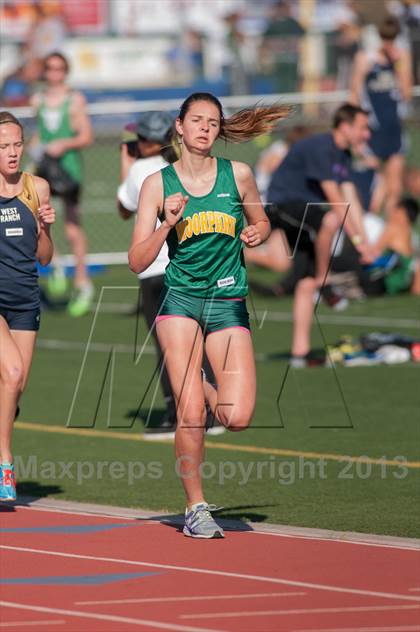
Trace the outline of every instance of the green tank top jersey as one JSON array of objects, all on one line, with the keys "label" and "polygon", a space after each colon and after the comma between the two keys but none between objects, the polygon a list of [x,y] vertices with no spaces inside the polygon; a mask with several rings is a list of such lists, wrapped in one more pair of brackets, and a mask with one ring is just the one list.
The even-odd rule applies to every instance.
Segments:
[{"label": "green tank top jersey", "polygon": [[217,158],[217,175],[212,191],[204,196],[192,196],[185,190],[172,164],[161,171],[165,198],[179,192],[189,196],[182,218],[170,232],[167,239],[170,262],[166,268],[165,286],[183,291],[193,296],[204,298],[237,298],[246,296],[248,292],[247,278],[243,252],[243,242],[238,238],[244,226],[242,201],[236,185],[231,162],[225,159]]},{"label": "green tank top jersey", "polygon": [[[75,133],[71,127],[70,114],[70,108],[71,94],[59,107],[51,107],[46,105],[43,98],[38,112],[39,132],[41,144],[46,144],[55,140],[74,137]],[[82,176],[82,168],[80,151],[72,149],[61,156],[60,161],[61,166],[73,177],[75,181],[81,182]]]},{"label": "green tank top jersey", "polygon": [[[393,295],[408,290],[412,284],[415,268],[415,258],[411,256],[399,255],[398,263],[384,278],[384,282],[387,293]],[[385,254],[391,253],[394,251],[387,250]]]}]

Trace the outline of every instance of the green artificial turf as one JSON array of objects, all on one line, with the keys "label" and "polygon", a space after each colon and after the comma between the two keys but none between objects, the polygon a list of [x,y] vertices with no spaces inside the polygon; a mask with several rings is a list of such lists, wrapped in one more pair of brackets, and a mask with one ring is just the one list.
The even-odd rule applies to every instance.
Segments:
[{"label": "green artificial turf", "polygon": [[[391,366],[318,368],[287,371],[287,357],[291,342],[291,299],[262,299],[252,295],[248,303],[253,320],[253,336],[257,361],[258,385],[257,405],[252,427],[244,433],[229,433],[208,439],[209,444],[224,445],[206,450],[205,489],[209,501],[225,507],[223,516],[323,528],[411,536],[419,536],[419,365],[409,364]],[[147,421],[155,425],[165,410],[155,374],[156,358],[144,322],[131,314],[137,298],[137,279],[123,266],[110,268],[95,280],[102,302],[97,314],[73,320],[62,310],[44,312],[29,384],[22,400],[20,422],[34,424],[32,429],[16,427],[13,449],[19,464],[19,493],[178,512],[183,508],[182,486],[174,468],[173,445],[135,441]],[[419,299],[406,295],[354,303],[342,315],[321,307],[322,331],[314,327],[313,344],[321,348],[324,340],[331,345],[343,334],[354,335],[379,330],[418,335]],[[79,427],[112,433],[107,437],[77,434]],[[367,456],[366,463],[345,460],[347,456]],[[261,279],[271,275],[251,269],[250,275]],[[40,432],[36,424],[48,425],[53,432]],[[68,423],[69,429],[58,434],[53,427],[65,428]],[[145,353],[138,352],[145,341]],[[112,437],[113,432],[126,438]],[[404,458],[411,466],[404,468]]]}]

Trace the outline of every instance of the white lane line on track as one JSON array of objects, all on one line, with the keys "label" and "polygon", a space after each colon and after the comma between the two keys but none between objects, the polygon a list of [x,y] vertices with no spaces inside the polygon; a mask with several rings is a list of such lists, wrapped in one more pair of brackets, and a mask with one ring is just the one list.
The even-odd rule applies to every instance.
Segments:
[{"label": "white lane line on track", "polygon": [[194,596],[174,597],[140,598],[107,600],[101,601],[79,601],[73,602],[77,605],[127,604],[134,603],[165,603],[172,602],[218,600],[246,599],[255,598],[285,597],[296,596],[303,596],[307,594],[304,592],[286,592],[284,593],[260,593],[244,594],[222,595],[212,595]]},{"label": "white lane line on track", "polygon": [[[344,325],[388,327],[418,328],[420,323],[419,319],[395,318],[385,318],[370,316],[356,316],[346,315],[320,314],[317,319],[321,324]],[[267,311],[266,320],[273,322],[293,322],[293,317],[292,312],[281,312]],[[258,318],[262,317],[265,312],[257,310],[256,314]]]},{"label": "white lane line on track", "polygon": [[[371,316],[320,314],[318,317],[319,322],[323,324],[342,325],[347,325],[385,327],[392,327],[415,328],[419,327],[419,320],[415,318],[387,318]],[[259,320],[265,319],[272,322],[293,322],[292,310],[288,311],[256,310],[255,313],[250,309],[250,319],[254,321],[256,316]],[[133,309],[135,303],[117,303],[101,301],[99,313],[125,313]],[[96,311],[98,304],[92,306],[92,312]]]},{"label": "white lane line on track", "polygon": [[343,607],[321,608],[290,609],[284,610],[266,610],[223,612],[219,612],[192,614],[187,614],[179,615],[179,619],[200,619],[223,618],[255,617],[266,616],[285,616],[296,615],[319,614],[329,614],[361,612],[391,611],[398,610],[414,610],[420,608],[418,605],[381,605],[379,606],[363,606]]},{"label": "white lane line on track", "polygon": [[147,629],[154,628],[164,630],[170,630],[180,632],[226,632],[219,629],[212,629],[188,626],[156,621],[143,619],[137,619],[112,615],[71,610],[32,605],[6,601],[0,601],[0,606],[5,607],[38,612],[44,612],[79,618],[83,618],[92,619],[137,625],[138,626],[147,626]]},{"label": "white lane line on track", "polygon": [[376,627],[362,627],[340,628],[326,628],[294,629],[289,632],[419,632],[420,630],[419,625],[413,625],[391,626],[387,625],[386,627]]},{"label": "white lane line on track", "polygon": [[[40,338],[36,344],[38,348],[57,351],[86,351],[87,342],[77,341],[68,341],[57,339],[44,339]],[[139,353],[142,347],[140,346],[134,348],[134,345],[120,343],[114,344],[112,342],[108,343],[91,342],[88,349],[93,352],[100,352],[109,353],[111,349],[118,353]],[[144,353],[151,355],[156,353],[155,348],[151,346],[145,346],[143,350]]]},{"label": "white lane line on track", "polygon": [[8,628],[13,627],[18,627],[46,625],[61,625],[66,623],[65,620],[40,620],[36,621],[24,621],[0,622],[0,627],[4,627]]},{"label": "white lane line on track", "polygon": [[142,526],[147,525],[155,525],[160,523],[156,519],[145,517],[138,517],[131,515],[126,515],[122,506],[121,508],[121,512],[116,514],[112,513],[104,513],[93,511],[76,511],[71,509],[55,508],[31,505],[32,506],[24,506],[17,503],[16,505],[21,510],[36,510],[34,511],[57,513],[67,515],[88,517],[91,518],[101,518],[113,520],[117,517],[123,520],[131,521]]},{"label": "white lane line on track", "polygon": [[276,536],[279,537],[322,541],[357,545],[393,549],[414,551],[419,552],[419,544],[406,545],[390,544],[386,543],[361,541],[337,537],[324,537],[317,535],[305,535],[289,533],[278,533],[267,531],[261,531],[254,530],[245,532],[250,534]]},{"label": "white lane line on track", "polygon": [[414,588],[409,588],[409,591],[420,591],[420,587],[412,587]]},{"label": "white lane line on track", "polygon": [[280,578],[206,569],[141,561],[98,556],[93,556],[63,552],[43,550],[30,548],[5,545],[0,545],[0,549],[18,552],[24,552],[57,557],[86,560],[91,560],[97,562],[103,562],[127,565],[157,568],[207,575],[219,576],[285,585],[349,594],[379,597],[387,599],[396,599],[420,603],[420,596],[408,595],[397,593],[391,593],[352,588],[347,588],[309,582],[304,582]]}]

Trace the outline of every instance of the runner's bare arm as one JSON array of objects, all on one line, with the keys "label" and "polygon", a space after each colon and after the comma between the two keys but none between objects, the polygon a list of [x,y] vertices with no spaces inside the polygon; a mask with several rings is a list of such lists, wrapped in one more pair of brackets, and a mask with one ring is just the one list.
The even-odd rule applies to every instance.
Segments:
[{"label": "runner's bare arm", "polygon": [[45,179],[34,176],[35,186],[38,196],[40,205],[39,208],[38,216],[40,231],[39,229],[37,252],[37,258],[41,265],[47,265],[51,261],[53,254],[53,244],[50,229],[55,220],[55,211],[50,202],[50,187]]},{"label": "runner's bare arm", "polygon": [[406,102],[410,101],[412,97],[413,79],[412,66],[410,52],[404,49],[401,52],[400,57],[396,65],[396,69],[399,82],[400,91],[402,99]]},{"label": "runner's bare arm", "polygon": [[330,181],[322,181],[321,185],[327,200],[331,206],[331,210],[334,211],[338,218],[340,223],[353,243],[355,248],[366,262],[371,261],[373,256],[371,247],[367,240],[362,216],[363,212],[358,196],[357,192],[352,182],[348,181],[344,182],[340,185],[336,182],[332,180]]},{"label": "runner's bare arm", "polygon": [[232,161],[232,166],[239,193],[242,199],[245,216],[248,224],[243,230],[240,237],[247,247],[254,247],[259,245],[267,239],[271,231],[270,223],[262,205],[255,181],[252,171],[248,165],[240,162]]},{"label": "runner's bare arm", "polygon": [[368,60],[365,52],[359,51],[355,56],[352,71],[352,75],[350,85],[350,93],[349,102],[355,105],[359,105],[361,93],[367,70],[367,64]]}]

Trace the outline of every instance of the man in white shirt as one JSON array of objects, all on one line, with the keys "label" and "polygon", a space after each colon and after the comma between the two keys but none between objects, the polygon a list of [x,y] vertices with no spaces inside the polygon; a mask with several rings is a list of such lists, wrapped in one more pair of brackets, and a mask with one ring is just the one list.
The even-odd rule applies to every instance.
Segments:
[{"label": "man in white shirt", "polygon": [[[177,158],[174,150],[171,145],[173,120],[169,113],[158,111],[149,111],[141,114],[136,126],[132,125],[127,126],[121,147],[121,178],[122,182],[118,188],[117,201],[118,210],[121,217],[126,220],[134,216],[137,211],[138,199],[142,184],[147,177],[168,165]],[[159,297],[162,290],[165,269],[169,261],[167,246],[165,242],[156,260],[143,272],[139,276],[142,298],[142,308],[148,327],[152,331],[157,351],[161,358],[162,354],[155,334],[154,321],[157,313]],[[152,438],[173,438],[176,425],[176,406],[165,367],[163,367],[161,378],[161,385],[165,400],[166,412],[158,427],[147,429],[145,436]],[[134,146],[136,152],[130,151]]]}]

